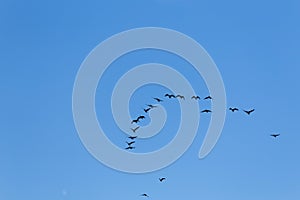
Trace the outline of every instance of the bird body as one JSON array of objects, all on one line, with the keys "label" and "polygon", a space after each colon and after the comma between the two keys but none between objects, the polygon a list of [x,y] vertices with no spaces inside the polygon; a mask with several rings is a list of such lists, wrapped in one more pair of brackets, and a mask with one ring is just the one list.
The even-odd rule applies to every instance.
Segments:
[{"label": "bird body", "polygon": [[172,98],[176,98],[175,95],[171,94],[165,94],[165,97]]},{"label": "bird body", "polygon": [[192,96],[191,99],[194,99],[197,100],[201,98],[198,96]]},{"label": "bird body", "polygon": [[141,196],[146,197],[150,197],[145,193],[143,194],[141,194]]},{"label": "bird body", "polygon": [[185,97],[182,95],[176,95],[176,98],[179,98],[185,100]]},{"label": "bird body", "polygon": [[153,108],[158,107],[156,106],[149,104],[147,106],[152,109]]},{"label": "bird body", "polygon": [[208,96],[203,99],[205,100],[209,100],[207,99],[211,100],[213,98],[210,96]]},{"label": "bird body", "polygon": [[164,101],[158,98],[152,98],[154,99],[158,102],[161,102]]},{"label": "bird body", "polygon": [[238,111],[239,111],[239,109],[235,107],[234,108],[230,107],[229,110],[233,112]]},{"label": "bird body", "polygon": [[135,133],[140,127],[140,126],[135,127],[137,128],[131,128],[131,130]]},{"label": "bird body", "polygon": [[281,135],[279,134],[271,134],[270,136],[274,137],[275,138]]},{"label": "bird body", "polygon": [[130,141],[132,142],[126,142],[128,146],[130,146],[136,142],[134,141]]},{"label": "bird body", "polygon": [[129,136],[128,138],[132,140],[136,139],[138,137],[136,136]]},{"label": "bird body", "polygon": [[160,180],[158,181],[162,182],[166,180],[166,179],[167,178],[163,177],[158,179]]},{"label": "bird body", "polygon": [[145,113],[148,113],[149,110],[151,110],[150,106],[149,108],[143,109]]},{"label": "bird body", "polygon": [[202,110],[201,113],[209,113],[213,111],[206,109],[204,110]]},{"label": "bird body", "polygon": [[124,149],[129,150],[135,149],[135,147],[129,146]]},{"label": "bird body", "polygon": [[250,115],[251,113],[255,111],[255,109],[250,109],[252,110],[243,110],[246,114]]}]

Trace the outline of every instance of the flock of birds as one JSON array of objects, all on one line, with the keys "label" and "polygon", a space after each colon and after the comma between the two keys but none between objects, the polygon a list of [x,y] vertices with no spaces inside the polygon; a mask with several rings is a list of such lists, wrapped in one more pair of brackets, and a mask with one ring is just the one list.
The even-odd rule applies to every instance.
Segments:
[{"label": "flock of birds", "polygon": [[[144,115],[141,115],[136,118],[137,119],[132,119],[131,123],[133,126],[133,124],[137,125],[136,127],[132,128],[131,129],[133,133],[137,133],[138,129],[139,131],[140,126],[137,126],[141,119],[142,120],[146,118]],[[255,110],[254,108],[249,110],[242,109],[242,110],[236,107],[230,107],[229,110],[230,111],[233,113],[241,111],[248,115],[251,115]],[[139,137],[137,135],[135,136],[129,136],[130,141],[126,141],[127,147],[124,149],[129,150],[135,149],[135,147],[131,145],[135,144],[135,139]],[[185,96],[182,95],[166,94],[165,93],[164,97],[169,99],[173,98],[177,98],[181,100],[185,100]],[[144,113],[148,113],[151,109],[153,109],[157,107],[157,105],[147,104],[146,103],[147,107],[145,108],[143,108]],[[162,98],[154,97],[153,99],[157,102],[155,103],[160,103],[164,101]],[[199,96],[195,95],[191,97],[191,100],[199,100],[202,98]],[[213,111],[209,109],[205,109],[200,111],[202,113],[210,113]],[[272,137],[276,138],[281,134],[276,133],[272,134],[269,135]],[[207,100],[213,100],[213,98],[209,95],[202,99]],[[166,177],[162,177],[158,179],[160,182],[164,182],[166,179]],[[146,193],[144,193],[139,196],[143,197],[148,197],[150,196]]]}]

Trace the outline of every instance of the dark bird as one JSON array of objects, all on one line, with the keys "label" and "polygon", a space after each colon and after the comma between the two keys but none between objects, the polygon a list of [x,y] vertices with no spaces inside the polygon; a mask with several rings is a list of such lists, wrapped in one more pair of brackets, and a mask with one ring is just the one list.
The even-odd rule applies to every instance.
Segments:
[{"label": "dark bird", "polygon": [[144,119],[145,119],[145,116],[142,115],[138,117],[137,120]]},{"label": "dark bird", "polygon": [[246,111],[248,110],[242,110],[249,115],[256,110],[254,109],[250,110]]},{"label": "dark bird", "polygon": [[158,98],[152,98],[154,99],[158,102],[161,102],[164,101]]},{"label": "dark bird", "polygon": [[279,134],[271,134],[270,136],[274,137],[275,138],[281,135]]},{"label": "dark bird", "polygon": [[139,195],[145,197],[150,197],[145,193],[143,194]]},{"label": "dark bird", "polygon": [[198,96],[192,96],[191,99],[194,99],[197,100],[201,98]]},{"label": "dark bird", "polygon": [[138,137],[136,136],[129,136],[128,138],[132,140],[136,139]]},{"label": "dark bird", "polygon": [[135,127],[137,128],[131,128],[131,130],[135,133],[140,127],[140,126]]},{"label": "dark bird", "polygon": [[182,95],[176,95],[176,98],[179,98],[185,100],[185,97]]},{"label": "dark bird", "polygon": [[175,95],[171,94],[165,94],[165,97],[171,98],[175,98]]},{"label": "dark bird", "polygon": [[139,121],[139,119],[135,119],[131,121],[131,124],[136,123],[140,122]]},{"label": "dark bird", "polygon": [[234,107],[235,108],[229,108],[229,110],[233,112],[238,111],[239,111],[239,109]]},{"label": "dark bird", "polygon": [[152,109],[152,108],[156,108],[158,106],[156,106],[149,104],[147,106]]},{"label": "dark bird", "polygon": [[129,146],[124,149],[129,150],[135,149],[135,147]]},{"label": "dark bird", "polygon": [[134,141],[130,141],[132,142],[126,142],[128,146],[130,146],[136,142]]},{"label": "dark bird", "polygon": [[211,101],[212,97],[210,96],[208,96],[203,99],[206,100],[210,99]]},{"label": "dark bird", "polygon": [[163,177],[158,179],[160,180],[158,181],[162,182],[166,180],[166,179],[167,178]]},{"label": "dark bird", "polygon": [[206,109],[204,110],[202,110],[201,113],[209,113],[213,111]]},{"label": "dark bird", "polygon": [[149,108],[143,109],[145,113],[148,113],[149,110],[151,110],[150,106]]}]

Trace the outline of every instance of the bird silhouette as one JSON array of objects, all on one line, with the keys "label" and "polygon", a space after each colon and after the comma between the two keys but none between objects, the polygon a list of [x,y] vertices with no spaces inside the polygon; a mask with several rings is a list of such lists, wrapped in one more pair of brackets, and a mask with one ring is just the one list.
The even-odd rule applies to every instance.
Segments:
[{"label": "bird silhouette", "polygon": [[135,147],[129,146],[124,149],[129,150],[135,149]]},{"label": "bird silhouette", "polygon": [[249,115],[256,110],[254,109],[250,109],[252,110],[242,110]]},{"label": "bird silhouette", "polygon": [[209,113],[213,111],[206,109],[204,110],[202,110],[201,113]]},{"label": "bird silhouette", "polygon": [[161,102],[164,101],[158,98],[152,98],[154,99],[158,102]]},{"label": "bird silhouette", "polygon": [[134,141],[130,141],[132,142],[126,142],[128,146],[130,146],[136,142]]},{"label": "bird silhouette", "polygon": [[192,96],[191,99],[194,99],[197,100],[201,98],[198,96]]},{"label": "bird silhouette", "polygon": [[176,95],[176,98],[179,98],[185,100],[185,97],[182,95]]},{"label": "bird silhouette", "polygon": [[135,127],[137,128],[131,128],[131,130],[135,133],[140,127],[140,126]]},{"label": "bird silhouette", "polygon": [[132,140],[136,139],[138,137],[136,136],[129,136],[128,138]]},{"label": "bird silhouette", "polygon": [[158,181],[162,182],[166,180],[166,179],[167,178],[163,177],[158,179],[160,180]]},{"label": "bird silhouette", "polygon": [[158,106],[156,106],[149,104],[147,106],[152,109],[152,108],[156,108]]},{"label": "bird silhouette", "polygon": [[270,136],[274,137],[275,138],[281,135],[279,134],[271,134]]},{"label": "bird silhouette", "polygon": [[131,124],[136,123],[140,122],[139,121],[139,119],[135,119],[131,121]]},{"label": "bird silhouette", "polygon": [[139,196],[148,197],[150,197],[145,193],[144,193]]},{"label": "bird silhouette", "polygon": [[149,108],[143,109],[145,113],[148,113],[149,110],[151,110],[150,106]]},{"label": "bird silhouette", "polygon": [[145,119],[145,116],[142,115],[138,117],[137,120],[144,119]]},{"label": "bird silhouette", "polygon": [[239,109],[234,107],[235,108],[231,108],[230,106],[229,110],[233,112],[238,111],[239,111]]},{"label": "bird silhouette", "polygon": [[171,94],[165,94],[165,97],[171,98],[175,98],[175,95]]},{"label": "bird silhouette", "polygon": [[212,97],[210,96],[208,96],[203,99],[206,100],[210,99],[211,101]]}]

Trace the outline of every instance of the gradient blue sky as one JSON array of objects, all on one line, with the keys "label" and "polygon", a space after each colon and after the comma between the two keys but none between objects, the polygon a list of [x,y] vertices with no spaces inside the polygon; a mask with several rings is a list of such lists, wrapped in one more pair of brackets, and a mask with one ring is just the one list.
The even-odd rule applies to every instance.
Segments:
[{"label": "gradient blue sky", "polygon": [[[2,0],[0,4],[0,85],[1,91],[0,134],[0,199],[7,200],[29,199],[34,200],[61,200],[140,199],[139,194],[148,193],[152,199],[161,199],[260,200],[300,199],[300,194],[300,140],[299,127],[300,99],[299,90],[300,2],[295,0],[279,1],[239,1],[235,0],[223,1],[170,0],[92,1],[52,1],[48,2],[33,0],[26,1]],[[204,47],[215,61],[223,77],[227,94],[228,106],[237,106],[243,108],[257,108],[253,116],[228,113],[223,133],[214,150],[203,160],[198,160],[197,154],[209,121],[209,116],[204,117],[198,136],[190,149],[175,164],[157,172],[140,175],[135,175],[118,172],[106,167],[93,158],[85,149],[78,136],[73,123],[71,102],[73,85],[77,71],[82,61],[92,49],[102,41],[112,35],[125,30],[145,26],[157,26],[174,29],[192,37]],[[176,65],[181,62],[168,55],[150,56],[158,52],[143,52],[123,60],[126,65],[153,61]],[[201,85],[198,89],[201,96],[207,95],[205,85]],[[275,140],[268,135],[278,131],[282,135]],[[161,185],[157,179],[161,176],[167,176],[167,181]],[[169,136],[155,144],[159,147],[169,140]],[[137,91],[135,101],[142,104]],[[125,137],[114,140],[121,145]],[[161,89],[153,87],[143,90],[155,91]],[[203,84],[201,78],[189,78]],[[135,113],[139,107],[133,107],[131,112]],[[101,102],[95,106],[101,110]],[[107,77],[108,84],[114,82]],[[195,76],[192,72],[186,76]]]}]

